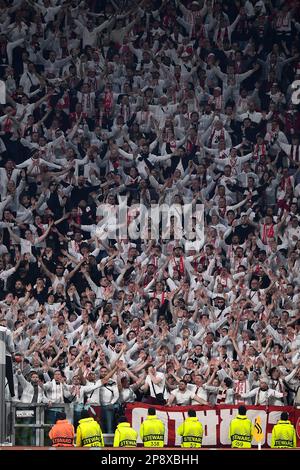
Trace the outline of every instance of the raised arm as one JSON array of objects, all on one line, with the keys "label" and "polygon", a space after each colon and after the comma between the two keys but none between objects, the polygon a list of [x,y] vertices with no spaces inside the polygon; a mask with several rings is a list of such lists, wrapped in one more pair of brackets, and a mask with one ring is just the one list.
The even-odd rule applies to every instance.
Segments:
[{"label": "raised arm", "polygon": [[48,278],[53,282],[54,282],[55,276],[52,272],[50,272],[43,262],[42,258],[40,256],[39,260],[41,267],[41,268],[45,273]]},{"label": "raised arm", "polygon": [[85,258],[83,258],[72,271],[65,276],[66,283],[67,282],[68,282],[75,274],[81,267],[84,262],[86,262]]},{"label": "raised arm", "polygon": [[53,225],[53,223],[51,222],[46,230],[44,234],[37,238],[37,243],[39,243],[43,241],[48,235]]},{"label": "raised arm", "polygon": [[8,224],[7,228],[9,232],[9,233],[11,236],[16,242],[16,243],[20,243],[21,242],[21,238],[13,232],[10,226]]}]

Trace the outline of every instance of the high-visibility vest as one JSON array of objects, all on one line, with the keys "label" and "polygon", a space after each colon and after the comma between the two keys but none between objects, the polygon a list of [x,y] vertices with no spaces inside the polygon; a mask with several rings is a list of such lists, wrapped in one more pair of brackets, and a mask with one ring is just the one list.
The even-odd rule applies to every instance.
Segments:
[{"label": "high-visibility vest", "polygon": [[83,446],[84,447],[104,447],[104,442],[102,432],[99,424],[92,418],[85,418],[80,420],[77,428],[76,435],[76,446],[79,447]]},{"label": "high-visibility vest", "polygon": [[203,430],[203,426],[199,421],[197,417],[189,417],[178,427],[177,432],[178,435],[182,436],[182,440],[181,447],[200,448],[202,444]]},{"label": "high-visibility vest", "polygon": [[157,415],[148,415],[141,425],[140,430],[140,435],[145,447],[164,447],[164,439],[165,427],[162,421],[155,416]]},{"label": "high-visibility vest", "polygon": [[118,424],[116,431],[115,432],[114,438],[113,447],[136,447],[137,443],[137,439],[138,433],[131,427],[129,423],[125,422]]},{"label": "high-visibility vest", "polygon": [[244,415],[238,415],[230,422],[229,433],[229,438],[231,441],[231,448],[251,448],[251,444],[253,433],[253,426],[251,421]]},{"label": "high-visibility vest", "polygon": [[277,424],[273,428],[272,433],[271,444],[271,448],[292,448],[296,447],[296,432],[294,427],[289,420],[279,420]]},{"label": "high-visibility vest", "polygon": [[52,441],[52,446],[57,447],[73,447],[74,443],[74,439],[75,433],[73,425],[67,420],[58,420],[54,426],[50,429],[49,436]]}]

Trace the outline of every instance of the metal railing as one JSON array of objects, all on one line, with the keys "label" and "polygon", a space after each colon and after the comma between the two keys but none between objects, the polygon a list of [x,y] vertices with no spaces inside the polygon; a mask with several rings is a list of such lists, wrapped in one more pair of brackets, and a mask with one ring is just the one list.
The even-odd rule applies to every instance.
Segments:
[{"label": "metal railing", "polygon": [[[83,406],[71,403],[69,404],[65,403],[49,406],[45,404],[27,404],[16,402],[6,402],[6,434],[4,444],[15,446],[51,446],[51,441],[48,434],[51,428],[56,422],[58,412],[64,411],[68,420],[74,424],[75,430],[77,426]],[[113,434],[103,434],[105,446],[111,446],[113,441]],[[95,416],[96,420],[100,416]]]}]

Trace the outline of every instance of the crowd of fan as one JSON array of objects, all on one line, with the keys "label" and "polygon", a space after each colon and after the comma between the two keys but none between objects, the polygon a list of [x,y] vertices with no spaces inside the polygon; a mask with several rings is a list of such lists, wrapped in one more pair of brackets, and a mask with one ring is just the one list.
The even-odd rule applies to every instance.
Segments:
[{"label": "crowd of fan", "polygon": [[[274,405],[297,404],[300,381],[300,258],[300,177],[300,110],[293,82],[300,78],[300,1],[277,0],[123,1],[1,0],[0,5],[0,77],[6,84],[6,104],[1,105],[0,173],[1,209],[0,275],[1,283],[1,323],[12,331],[11,353],[14,360],[14,388],[9,391],[23,402],[101,404],[111,432],[113,412],[125,403],[137,401],[172,404],[249,404]],[[128,196],[128,219],[139,228],[139,202],[149,208],[155,204],[204,206],[204,239],[200,239],[201,223],[197,215],[190,220],[189,231],[181,235],[179,219],[171,216],[167,235],[159,226],[135,239],[118,237],[121,227],[112,222],[122,196]],[[110,212],[103,217],[103,203]]]}]

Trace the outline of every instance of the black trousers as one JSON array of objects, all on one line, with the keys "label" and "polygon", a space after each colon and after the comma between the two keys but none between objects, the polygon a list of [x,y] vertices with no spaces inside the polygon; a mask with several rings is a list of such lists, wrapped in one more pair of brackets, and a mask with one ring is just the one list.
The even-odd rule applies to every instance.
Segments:
[{"label": "black trousers", "polygon": [[6,376],[8,383],[10,393],[11,397],[14,397],[15,395],[14,386],[13,371],[12,360],[11,356],[7,356],[6,354]]}]

